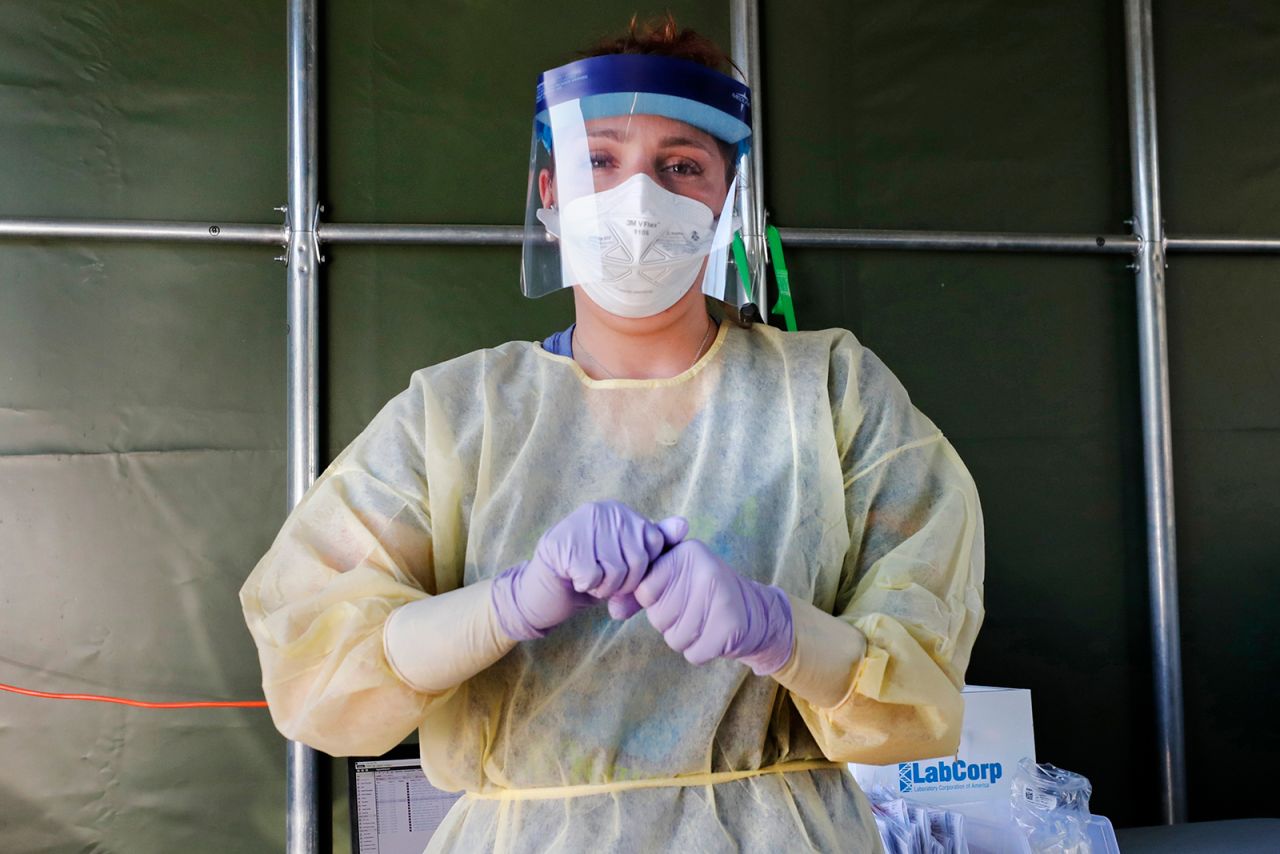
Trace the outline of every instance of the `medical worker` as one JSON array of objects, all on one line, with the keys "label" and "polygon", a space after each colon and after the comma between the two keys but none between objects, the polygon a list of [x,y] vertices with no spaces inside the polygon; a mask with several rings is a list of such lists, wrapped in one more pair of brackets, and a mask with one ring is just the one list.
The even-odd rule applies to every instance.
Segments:
[{"label": "medical worker", "polygon": [[537,93],[522,279],[527,297],[573,287],[577,324],[542,343],[512,342],[421,370],[312,486],[243,587],[241,601],[260,656],[271,714],[282,734],[332,754],[381,754],[418,729],[425,774],[440,789],[466,791],[432,839],[429,851],[879,851],[875,822],[844,762],[885,763],[954,753],[960,736],[962,679],[983,614],[982,519],[973,482],[952,447],[878,358],[844,330],[796,333],[711,318],[707,306],[724,304],[731,319],[748,298],[731,264],[734,211],[751,142],[750,91],[727,75],[719,48],[666,18],[541,75]]}]

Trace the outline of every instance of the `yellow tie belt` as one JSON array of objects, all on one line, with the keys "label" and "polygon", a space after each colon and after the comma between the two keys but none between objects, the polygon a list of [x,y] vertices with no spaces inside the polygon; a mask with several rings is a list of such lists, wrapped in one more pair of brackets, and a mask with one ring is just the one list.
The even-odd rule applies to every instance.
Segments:
[{"label": "yellow tie belt", "polygon": [[488,792],[467,792],[463,797],[491,800],[526,800],[561,799],[603,794],[620,791],[652,788],[701,786],[717,784],[764,775],[816,770],[845,769],[846,764],[822,760],[803,760],[777,764],[758,769],[691,774],[667,778],[655,778],[619,781],[607,783],[563,786],[504,789]]}]

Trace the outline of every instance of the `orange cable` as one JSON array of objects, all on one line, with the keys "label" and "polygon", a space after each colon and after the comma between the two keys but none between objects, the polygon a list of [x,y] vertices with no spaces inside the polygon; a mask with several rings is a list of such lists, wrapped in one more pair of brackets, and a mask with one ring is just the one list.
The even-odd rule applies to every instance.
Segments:
[{"label": "orange cable", "polygon": [[55,693],[32,690],[0,683],[0,689],[17,694],[41,698],[68,700],[103,702],[150,709],[230,708],[265,708],[268,704],[264,701],[198,701],[176,702],[150,702],[100,695]]}]

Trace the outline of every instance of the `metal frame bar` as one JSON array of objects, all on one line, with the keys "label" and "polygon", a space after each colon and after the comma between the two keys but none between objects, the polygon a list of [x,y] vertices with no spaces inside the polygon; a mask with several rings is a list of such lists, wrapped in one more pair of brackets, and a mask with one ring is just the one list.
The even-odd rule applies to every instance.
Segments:
[{"label": "metal frame bar", "polygon": [[0,239],[56,239],[219,243],[285,245],[289,239],[286,226],[230,223],[207,223],[180,221],[30,218],[0,217]]},{"label": "metal frame bar", "polygon": [[320,238],[323,243],[333,242],[363,244],[469,245],[509,245],[518,246],[522,244],[524,228],[520,226],[494,226],[386,224],[353,225],[349,224],[323,224],[320,229]]},{"label": "metal frame bar", "polygon": [[[317,162],[318,154],[317,0],[288,0],[287,12],[288,102],[288,246],[286,255],[287,275],[287,505],[292,510],[315,480],[319,456],[318,435],[318,289],[320,254],[316,231],[319,218]],[[317,854],[320,849],[320,754],[300,742],[287,742],[286,786],[287,790],[286,849],[290,854]]]},{"label": "metal frame bar", "polygon": [[757,0],[730,0],[731,55],[751,92],[752,141],[748,169],[739,171],[747,176],[747,182],[740,189],[742,226],[740,230],[750,269],[750,279],[754,290],[751,296],[758,308],[762,319],[767,319],[770,309],[768,297],[766,224],[767,214],[764,202],[764,151],[762,81],[760,55],[759,10]]},{"label": "metal frame bar", "polygon": [[[1143,436],[1155,681],[1159,734],[1162,811],[1165,822],[1186,821],[1186,784],[1174,529],[1164,270],[1166,253],[1280,254],[1280,237],[1205,236],[1170,237],[1164,234],[1159,191],[1150,0],[1125,0],[1126,59],[1135,235],[1091,235],[905,230],[779,228],[783,241],[795,247],[855,249],[1126,254],[1135,256],[1141,367]],[[0,217],[0,239],[136,241],[287,246],[288,314],[288,504],[292,509],[316,477],[318,459],[318,271],[323,243],[447,245],[518,245],[523,237],[520,226],[496,226],[320,223],[318,195],[316,0],[288,0],[288,205],[285,225],[173,221]],[[762,313],[767,313],[764,273],[763,143],[758,0],[731,0],[732,54],[753,92],[754,146],[750,173],[755,186],[745,187],[744,219]],[[288,852],[310,854],[319,850],[319,757],[312,749],[291,741],[288,747]]]},{"label": "metal frame bar", "polygon": [[[1058,254],[1138,254],[1142,243],[1135,235],[1100,235],[1043,233],[778,227],[784,243],[799,248],[1051,253]],[[201,222],[0,217],[0,240],[37,239],[101,240],[124,242],[165,242],[288,246],[291,230],[287,225]],[[522,226],[400,224],[356,224],[316,222],[314,234],[318,244],[516,246],[522,242]],[[1200,235],[1165,236],[1168,254],[1280,254],[1280,238]]]},{"label": "metal frame bar", "polygon": [[1186,786],[1182,678],[1175,539],[1168,354],[1164,274],[1166,247],[1160,195],[1155,96],[1151,0],[1125,0],[1125,38],[1135,232],[1141,241],[1136,266],[1143,444],[1153,662],[1159,751],[1161,810],[1166,825],[1186,821]]},{"label": "metal frame bar", "polygon": [[788,246],[836,248],[916,250],[1115,254],[1134,254],[1139,242],[1133,236],[1111,235],[1085,235],[946,231],[808,229],[798,228],[780,228],[778,232]]},{"label": "metal frame bar", "polygon": [[1203,235],[1180,237],[1173,237],[1166,234],[1165,241],[1166,250],[1171,252],[1251,254],[1256,253],[1280,253],[1280,239],[1261,237],[1227,237]]}]

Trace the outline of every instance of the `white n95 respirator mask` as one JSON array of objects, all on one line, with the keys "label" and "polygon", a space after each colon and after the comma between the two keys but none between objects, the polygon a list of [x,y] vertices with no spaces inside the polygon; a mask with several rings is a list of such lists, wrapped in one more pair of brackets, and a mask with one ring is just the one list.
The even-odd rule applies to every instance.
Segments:
[{"label": "white n95 respirator mask", "polygon": [[581,285],[592,300],[604,310],[619,316],[635,318],[651,316],[672,307],[695,282],[712,246],[716,222],[712,210],[700,201],[668,191],[642,172],[611,189],[574,198],[558,210],[542,208],[536,214],[549,233],[560,241],[561,262],[571,274],[573,284]]}]

